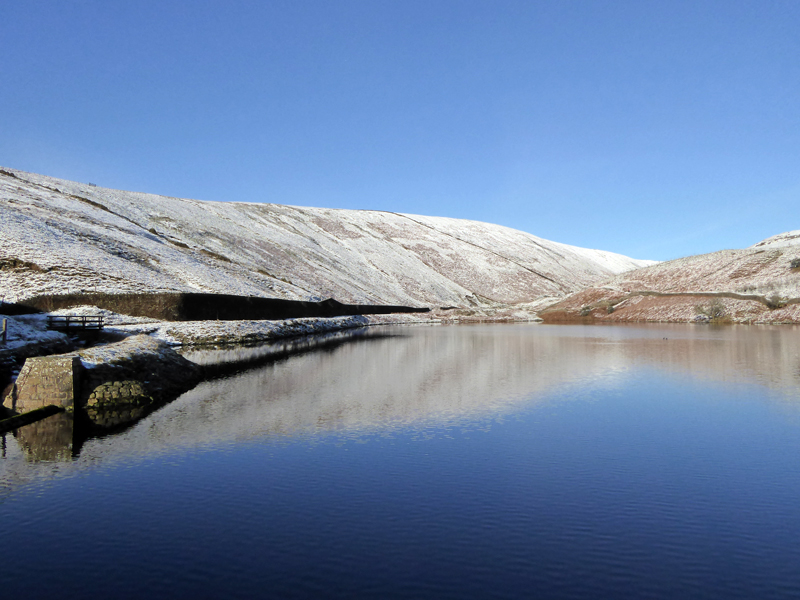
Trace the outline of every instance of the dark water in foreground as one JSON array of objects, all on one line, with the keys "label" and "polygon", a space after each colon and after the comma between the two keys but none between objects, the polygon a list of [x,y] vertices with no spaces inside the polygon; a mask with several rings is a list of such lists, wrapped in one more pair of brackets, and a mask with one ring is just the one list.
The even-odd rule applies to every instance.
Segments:
[{"label": "dark water in foreground", "polygon": [[30,436],[6,434],[0,461],[0,592],[3,598],[312,598],[317,597],[436,598],[800,598],[800,329],[792,327],[736,327],[666,326],[596,327],[532,325],[381,329],[338,346],[295,356],[224,379],[206,382],[121,434],[87,441],[76,456],[36,451]]}]

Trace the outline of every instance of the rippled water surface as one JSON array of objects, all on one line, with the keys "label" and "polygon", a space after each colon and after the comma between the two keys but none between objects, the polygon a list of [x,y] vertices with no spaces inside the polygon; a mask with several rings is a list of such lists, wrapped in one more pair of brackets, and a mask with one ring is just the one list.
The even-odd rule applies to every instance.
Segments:
[{"label": "rippled water surface", "polygon": [[262,349],[187,354],[196,361],[251,360],[250,369],[204,383],[123,432],[69,447],[67,426],[56,419],[3,436],[0,464],[0,589],[4,598],[254,598],[370,597],[379,598],[800,598],[800,328],[778,327],[488,325],[370,330],[293,355]]}]

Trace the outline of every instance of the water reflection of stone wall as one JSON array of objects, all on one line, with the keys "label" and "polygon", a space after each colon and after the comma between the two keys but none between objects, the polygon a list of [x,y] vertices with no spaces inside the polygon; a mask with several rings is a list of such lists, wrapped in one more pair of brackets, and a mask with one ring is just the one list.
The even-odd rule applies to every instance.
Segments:
[{"label": "water reflection of stone wall", "polygon": [[582,387],[584,383],[604,379],[611,385],[628,376],[629,368],[638,365],[688,376],[727,382],[758,383],[796,395],[800,381],[800,331],[783,327],[729,327],[718,329],[705,326],[551,326],[531,325],[422,328],[399,330],[401,337],[356,341],[327,352],[313,352],[222,380],[204,382],[158,412],[148,423],[146,440],[135,441],[139,428],[129,432],[131,444],[193,445],[268,435],[294,435],[322,430],[363,431],[416,423],[452,421],[511,411],[520,404],[546,399],[551,391]]},{"label": "water reflection of stone wall", "polygon": [[321,431],[339,431],[349,435],[369,431],[390,431],[396,426],[450,423],[513,412],[520,406],[549,401],[555,393],[560,399],[578,397],[589,385],[622,386],[631,373],[641,374],[642,367],[672,374],[721,382],[764,385],[775,391],[774,397],[798,403],[800,386],[800,328],[782,326],[739,326],[719,328],[681,325],[603,326],[482,325],[474,326],[380,329],[377,340],[364,336],[344,344],[291,357],[234,376],[204,382],[122,434],[87,441],[77,462],[89,465],[95,460],[150,454],[172,448],[221,443],[265,436],[296,436]]},{"label": "water reflection of stone wall", "polygon": [[401,337],[351,342],[332,351],[310,353],[224,380],[204,382],[162,410],[171,437],[184,435],[195,440],[238,439],[264,434],[290,435],[322,429],[371,429],[434,419],[455,419],[470,414],[503,410],[579,370],[584,376],[596,371],[598,367],[590,354],[579,361],[571,358],[573,347],[568,341],[554,337],[539,339],[519,335],[513,328],[492,330],[475,327],[417,330]]},{"label": "water reflection of stone wall", "polygon": [[73,455],[74,427],[73,414],[61,412],[40,421],[18,428],[14,434],[27,459],[31,461],[67,461],[72,459]]}]

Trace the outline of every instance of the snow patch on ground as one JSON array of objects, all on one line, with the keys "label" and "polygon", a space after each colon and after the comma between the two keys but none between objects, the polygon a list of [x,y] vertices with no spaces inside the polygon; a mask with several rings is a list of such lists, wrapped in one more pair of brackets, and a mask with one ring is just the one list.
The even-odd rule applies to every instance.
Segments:
[{"label": "snow patch on ground", "polygon": [[5,316],[0,315],[0,318],[6,319],[7,327],[7,341],[5,346],[0,346],[0,349],[5,349],[14,350],[31,344],[57,342],[67,340],[67,336],[63,333],[47,330],[47,326],[46,315],[34,314],[35,315]]},{"label": "snow patch on ground", "polygon": [[143,361],[151,360],[153,356],[162,356],[172,352],[167,344],[162,341],[152,337],[141,335],[137,335],[112,344],[104,345],[81,350],[78,354],[84,367],[90,369],[102,365],[112,365],[139,359]]}]

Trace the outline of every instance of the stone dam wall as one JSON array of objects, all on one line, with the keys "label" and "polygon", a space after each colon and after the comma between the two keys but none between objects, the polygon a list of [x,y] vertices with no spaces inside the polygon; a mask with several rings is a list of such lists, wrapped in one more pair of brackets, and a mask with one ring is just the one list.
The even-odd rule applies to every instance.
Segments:
[{"label": "stone dam wall", "polygon": [[431,311],[426,307],[413,307],[394,305],[384,305],[344,304],[333,299],[316,302],[221,294],[180,292],[176,293],[103,294],[99,293],[36,296],[23,301],[13,307],[17,312],[34,311],[51,311],[85,305],[97,307],[132,316],[148,317],[168,321],[241,320],[275,320],[299,318],[348,316],[372,314],[417,313]]},{"label": "stone dam wall", "polygon": [[79,357],[75,355],[59,355],[55,356],[28,358],[22,368],[17,380],[4,400],[3,407],[15,413],[24,413],[51,405],[69,409],[73,408],[79,395],[82,366]]},{"label": "stone dam wall", "polygon": [[27,359],[17,379],[3,400],[3,407],[13,415],[25,415],[44,407],[53,407],[87,417],[90,424],[98,428],[107,429],[135,420],[194,386],[201,379],[201,367],[180,356],[164,343],[147,336],[134,336],[116,344],[84,350],[77,353]]}]

